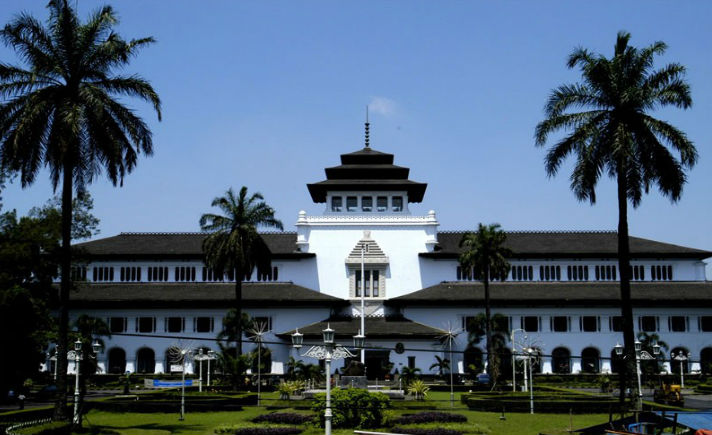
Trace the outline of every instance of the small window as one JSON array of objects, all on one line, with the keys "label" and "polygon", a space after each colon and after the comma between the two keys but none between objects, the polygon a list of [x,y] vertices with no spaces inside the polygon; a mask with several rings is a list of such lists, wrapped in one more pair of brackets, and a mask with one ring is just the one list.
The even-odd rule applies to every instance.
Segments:
[{"label": "small window", "polygon": [[365,197],[362,197],[362,211],[365,212],[372,212],[373,208],[373,198],[369,196]]},{"label": "small window", "polygon": [[259,329],[263,328],[263,332],[268,332],[272,330],[272,318],[270,317],[262,316],[260,317],[253,317],[253,324],[254,328]]},{"label": "small window", "polygon": [[155,317],[138,317],[137,320],[137,332],[144,333],[150,333],[155,332]]},{"label": "small window", "polygon": [[343,204],[342,197],[338,196],[331,198],[331,211],[334,212],[342,212],[343,210]]},{"label": "small window", "polygon": [[111,317],[109,322],[110,324],[110,329],[111,333],[122,333],[126,332],[126,318],[124,317]]},{"label": "small window", "polygon": [[166,332],[177,333],[183,332],[184,328],[184,318],[180,317],[168,317],[166,320]]},{"label": "small window", "polygon": [[609,318],[610,323],[609,327],[612,332],[622,332],[623,330],[623,320],[621,316],[613,316]]},{"label": "small window", "polygon": [[669,324],[669,330],[672,332],[687,332],[687,316],[671,316],[668,318]]},{"label": "small window", "polygon": [[568,332],[569,328],[569,317],[565,316],[556,316],[551,318],[551,330],[554,332]]},{"label": "small window", "polygon": [[354,196],[348,196],[346,200],[346,207],[348,212],[356,212],[357,210],[357,202],[358,198]]},{"label": "small window", "polygon": [[657,316],[640,316],[639,319],[639,330],[646,332],[655,332],[658,330],[657,325]]},{"label": "small window", "polygon": [[401,212],[403,209],[403,198],[400,196],[396,196],[392,197],[392,211],[395,212]]},{"label": "small window", "polygon": [[596,316],[582,316],[580,319],[580,328],[582,332],[599,332],[599,318]]},{"label": "small window", "polygon": [[195,320],[195,331],[201,333],[205,333],[212,332],[213,328],[213,317],[196,317]]},{"label": "small window", "polygon": [[700,316],[699,319],[699,327],[700,331],[705,332],[712,332],[712,316]]},{"label": "small window", "polygon": [[462,319],[462,330],[467,332],[469,333],[474,331],[477,327],[474,316],[463,316]]},{"label": "small window", "polygon": [[388,201],[387,197],[383,196],[378,196],[377,199],[377,211],[380,212],[386,212],[388,207]]},{"label": "small window", "polygon": [[528,332],[539,332],[539,317],[535,316],[523,316],[521,319],[521,328]]},{"label": "small window", "polygon": [[415,356],[408,356],[408,368],[411,369],[415,369],[416,367],[416,365]]}]

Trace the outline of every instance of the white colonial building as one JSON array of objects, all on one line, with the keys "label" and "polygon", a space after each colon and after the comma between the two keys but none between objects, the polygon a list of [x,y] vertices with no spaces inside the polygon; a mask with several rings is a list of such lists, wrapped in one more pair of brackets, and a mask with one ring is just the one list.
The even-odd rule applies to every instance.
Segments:
[{"label": "white colonial building", "polygon": [[[264,338],[272,352],[272,373],[282,373],[289,356],[297,356],[290,346],[290,334],[297,328],[314,344],[328,323],[336,330],[337,341],[348,344],[360,328],[361,291],[365,300],[366,359],[369,377],[382,377],[389,361],[395,369],[418,366],[427,374],[435,355],[448,357],[439,338],[447,329],[467,327],[468,319],[483,311],[483,287],[469,272],[458,265],[462,232],[439,231],[440,224],[433,210],[424,216],[411,215],[408,204],[423,202],[426,184],[408,180],[409,169],[394,165],[393,155],[366,148],[341,156],[341,165],[325,169],[327,180],[307,185],[314,202],[326,204],[322,216],[309,216],[303,211],[296,216],[296,232],[263,233],[273,257],[270,270],[255,270],[244,284],[244,311],[267,325],[269,332]],[[104,371],[162,373],[170,370],[167,351],[178,342],[217,350],[215,339],[227,310],[233,305],[234,276],[216,276],[203,264],[202,233],[126,233],[81,244],[90,261],[73,269],[79,283],[72,295],[72,319],[84,313],[107,320],[113,333],[99,359]],[[507,280],[491,283],[493,313],[502,314],[522,340],[523,334],[542,351],[540,371],[567,373],[612,371],[611,356],[615,344],[622,341],[615,232],[551,232],[508,232],[507,245],[513,251],[512,268]],[[687,370],[707,370],[712,360],[712,285],[706,281],[704,261],[712,252],[631,237],[634,314],[637,330],[656,334],[674,350],[682,349],[690,355]],[[459,372],[480,360],[484,344],[467,348],[467,333],[461,333],[453,343],[455,366]],[[362,254],[365,280],[362,286]]]}]

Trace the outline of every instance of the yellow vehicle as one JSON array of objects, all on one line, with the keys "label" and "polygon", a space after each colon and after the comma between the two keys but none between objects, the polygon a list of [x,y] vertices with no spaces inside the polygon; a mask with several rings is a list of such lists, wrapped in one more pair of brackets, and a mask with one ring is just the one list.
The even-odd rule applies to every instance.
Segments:
[{"label": "yellow vehicle", "polygon": [[682,395],[681,388],[680,384],[672,384],[662,383],[661,388],[655,389],[654,394],[654,402],[659,403],[676,406],[684,407],[684,399]]}]

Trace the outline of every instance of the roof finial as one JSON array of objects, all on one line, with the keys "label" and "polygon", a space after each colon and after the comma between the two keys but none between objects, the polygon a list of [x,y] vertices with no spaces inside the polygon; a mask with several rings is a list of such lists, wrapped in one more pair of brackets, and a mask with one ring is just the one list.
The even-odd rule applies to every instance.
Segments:
[{"label": "roof finial", "polygon": [[369,110],[368,105],[366,107],[366,113],[365,132],[365,148],[369,148],[369,141],[370,143],[369,136],[369,130],[370,126],[368,114]]}]

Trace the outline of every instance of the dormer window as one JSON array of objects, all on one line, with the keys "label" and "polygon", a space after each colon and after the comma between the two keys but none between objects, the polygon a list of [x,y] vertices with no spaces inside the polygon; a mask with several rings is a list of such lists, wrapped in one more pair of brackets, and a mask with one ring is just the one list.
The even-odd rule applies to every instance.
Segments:
[{"label": "dormer window", "polygon": [[341,212],[343,208],[343,204],[342,197],[338,196],[336,196],[331,198],[331,211],[334,212]]},{"label": "dormer window", "polygon": [[388,198],[385,196],[378,196],[377,199],[377,211],[380,212],[386,212],[388,208]]},{"label": "dormer window", "polygon": [[373,198],[369,196],[365,197],[362,197],[362,211],[365,212],[371,212],[373,209]]},{"label": "dormer window", "polygon": [[346,211],[349,212],[356,212],[358,207],[358,198],[355,196],[348,196],[346,199]]},{"label": "dormer window", "polygon": [[401,212],[403,209],[403,197],[399,196],[396,196],[392,197],[392,211],[395,212]]}]

